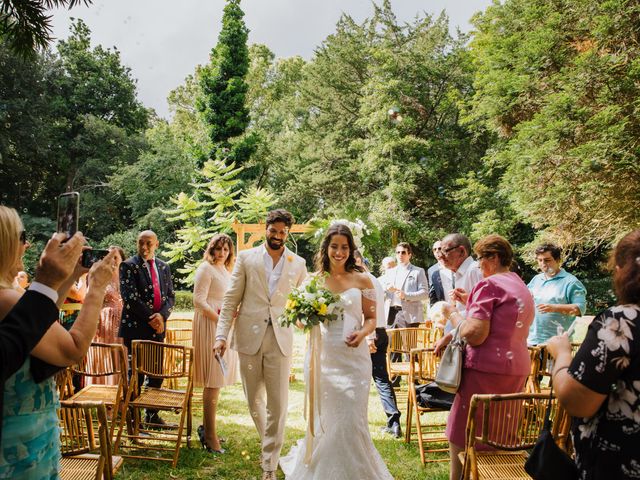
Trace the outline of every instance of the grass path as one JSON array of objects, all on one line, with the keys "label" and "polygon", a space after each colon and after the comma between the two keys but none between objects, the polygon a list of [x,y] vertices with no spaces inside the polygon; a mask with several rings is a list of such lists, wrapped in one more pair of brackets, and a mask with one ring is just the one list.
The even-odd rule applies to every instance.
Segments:
[{"label": "grass path", "polygon": [[[212,456],[200,449],[195,429],[201,422],[201,412],[200,390],[196,390],[194,410],[194,435],[192,439],[192,448],[182,448],[177,468],[173,469],[169,463],[127,459],[116,477],[118,480],[125,479],[197,479],[260,480],[261,472],[259,461],[259,439],[248,411],[241,383],[222,389],[218,416],[220,434],[227,439],[225,455]],[[396,480],[422,480],[426,479],[443,480],[448,478],[448,463],[433,463],[422,467],[416,442],[406,445],[403,440],[397,440],[379,432],[385,421],[385,416],[373,384],[369,401],[369,424],[374,443]],[[295,334],[293,369],[297,379],[290,387],[289,402],[284,453],[305,433],[305,422],[303,417],[304,388],[302,371],[305,345],[305,337],[301,334]],[[284,478],[282,472],[278,470],[278,479]],[[375,480],[371,479],[347,479],[352,480]],[[348,480],[344,479],[325,479],[330,480]]]}]

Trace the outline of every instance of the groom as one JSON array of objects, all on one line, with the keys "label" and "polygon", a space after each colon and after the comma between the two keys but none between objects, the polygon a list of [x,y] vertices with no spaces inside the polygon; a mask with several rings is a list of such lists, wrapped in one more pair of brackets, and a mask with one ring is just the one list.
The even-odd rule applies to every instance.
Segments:
[{"label": "groom", "polygon": [[250,411],[262,442],[262,457],[263,480],[277,479],[275,475],[284,438],[284,429],[287,412],[289,377],[293,339],[293,329],[281,327],[278,320],[284,309],[289,294],[293,286],[299,286],[307,274],[305,261],[285,247],[285,242],[294,220],[291,214],[285,210],[279,209],[268,213],[266,220],[266,236],[265,243],[255,248],[239,252],[232,276],[230,286],[225,295],[219,317],[214,348],[221,356],[227,347],[227,338],[233,325],[234,331],[230,346],[239,353],[241,376]]}]

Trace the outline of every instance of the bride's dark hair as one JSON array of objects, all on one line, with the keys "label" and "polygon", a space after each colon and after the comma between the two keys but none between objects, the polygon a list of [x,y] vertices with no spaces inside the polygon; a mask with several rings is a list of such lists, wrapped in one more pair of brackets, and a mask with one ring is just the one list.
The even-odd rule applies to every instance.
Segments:
[{"label": "bride's dark hair", "polygon": [[349,247],[349,256],[345,264],[345,270],[348,272],[354,271],[363,272],[363,268],[356,265],[354,254],[356,248],[352,233],[348,226],[340,223],[337,223],[330,226],[325,235],[322,241],[320,248],[315,257],[315,267],[318,272],[330,272],[330,260],[328,254],[328,249],[331,239],[335,235],[341,235],[347,238],[347,240]]}]

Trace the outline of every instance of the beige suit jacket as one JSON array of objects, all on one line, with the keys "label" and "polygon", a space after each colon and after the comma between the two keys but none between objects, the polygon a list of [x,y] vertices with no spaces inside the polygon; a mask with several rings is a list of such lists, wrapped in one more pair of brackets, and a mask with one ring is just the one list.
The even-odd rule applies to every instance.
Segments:
[{"label": "beige suit jacket", "polygon": [[[229,289],[225,293],[216,331],[216,338],[223,338],[227,339],[232,326],[234,327],[230,347],[238,352],[248,355],[256,354],[262,343],[270,317],[278,345],[283,355],[288,356],[292,355],[293,331],[291,327],[281,327],[278,320],[283,311],[291,289],[300,285],[307,274],[305,260],[288,249],[283,252],[284,262],[282,273],[273,296],[269,297],[269,290],[265,272],[264,259],[264,244],[254,248],[240,252],[233,271]],[[239,314],[234,318],[236,310]]]}]

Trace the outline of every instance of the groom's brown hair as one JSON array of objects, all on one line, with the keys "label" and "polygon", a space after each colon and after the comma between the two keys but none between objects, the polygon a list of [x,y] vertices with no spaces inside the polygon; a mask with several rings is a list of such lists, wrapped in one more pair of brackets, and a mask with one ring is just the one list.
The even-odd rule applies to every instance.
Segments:
[{"label": "groom's brown hair", "polygon": [[291,228],[295,221],[293,215],[289,212],[283,209],[276,209],[268,212],[266,219],[266,226],[276,223],[280,222],[284,222],[287,228]]}]

